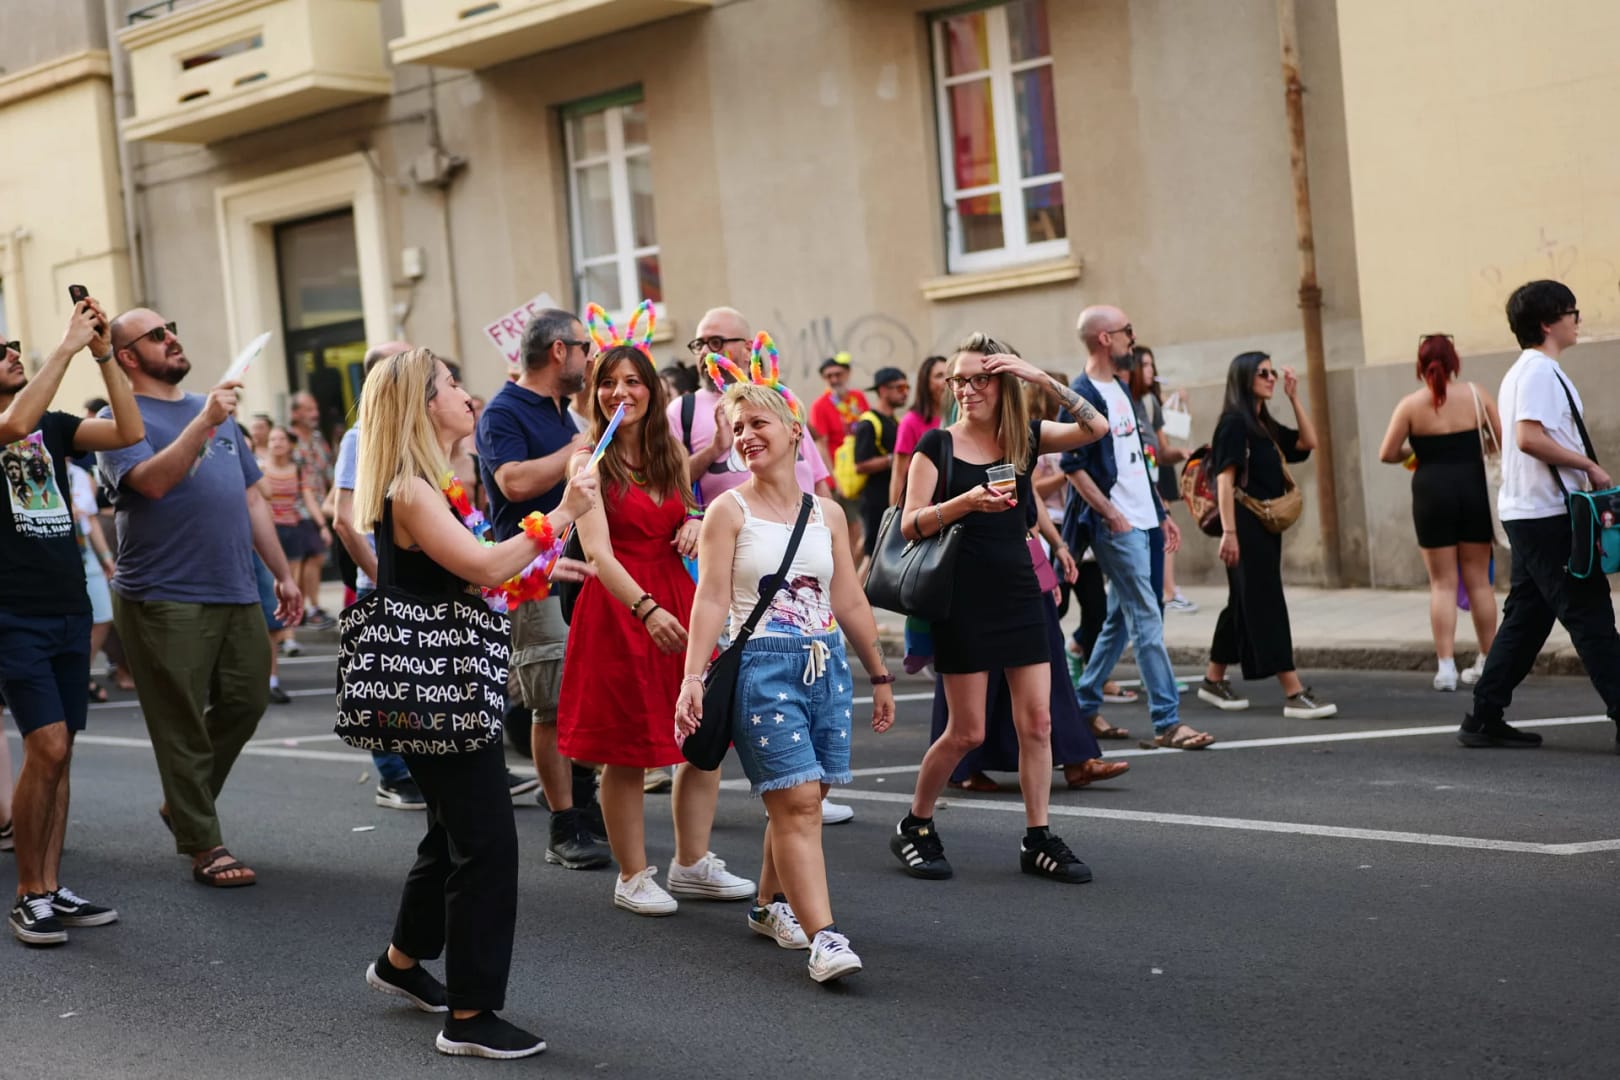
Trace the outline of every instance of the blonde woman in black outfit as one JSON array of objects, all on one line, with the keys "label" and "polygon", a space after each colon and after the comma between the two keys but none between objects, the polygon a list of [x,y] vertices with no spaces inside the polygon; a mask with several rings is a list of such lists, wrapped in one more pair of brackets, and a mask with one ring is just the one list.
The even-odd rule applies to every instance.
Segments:
[{"label": "blonde woman in black outfit", "polygon": [[[1229,370],[1224,408],[1212,438],[1211,463],[1217,477],[1218,502],[1223,532],[1218,555],[1227,568],[1230,599],[1217,620],[1206,675],[1197,692],[1201,700],[1227,711],[1247,709],[1249,702],[1235,693],[1226,677],[1228,666],[1239,664],[1245,680],[1276,677],[1286,696],[1283,715],[1297,720],[1334,716],[1338,709],[1302,684],[1294,668],[1290,627],[1280,571],[1282,535],[1269,532],[1255,515],[1235,498],[1239,488],[1256,501],[1277,498],[1285,493],[1284,462],[1303,463],[1318,443],[1314,425],[1298,395],[1298,380],[1292,368],[1278,368],[1267,353],[1247,352],[1235,357]],[[1279,376],[1300,428],[1295,431],[1272,418],[1266,404],[1274,397]]]}]

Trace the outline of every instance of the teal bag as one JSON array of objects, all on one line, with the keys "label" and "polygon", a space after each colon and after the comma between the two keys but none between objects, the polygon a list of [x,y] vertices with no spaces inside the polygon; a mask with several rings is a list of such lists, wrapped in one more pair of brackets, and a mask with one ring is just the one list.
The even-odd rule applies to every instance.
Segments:
[{"label": "teal bag", "polygon": [[[1567,566],[1570,576],[1583,580],[1599,572],[1606,575],[1620,572],[1620,486],[1598,491],[1568,491],[1564,486],[1562,476],[1557,467],[1549,466],[1560,488],[1564,490],[1571,521],[1571,552]],[[1560,382],[1565,392],[1588,459],[1596,462],[1595,450],[1568,384],[1560,377]]]}]

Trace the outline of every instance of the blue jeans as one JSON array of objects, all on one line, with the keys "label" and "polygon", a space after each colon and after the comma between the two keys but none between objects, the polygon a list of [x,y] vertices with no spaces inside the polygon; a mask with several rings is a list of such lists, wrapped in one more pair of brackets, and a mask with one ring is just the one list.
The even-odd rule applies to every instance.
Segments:
[{"label": "blue jeans", "polygon": [[1101,710],[1103,686],[1124,651],[1128,633],[1148,697],[1150,714],[1156,734],[1164,732],[1179,724],[1179,695],[1162,633],[1161,590],[1152,581],[1153,551],[1163,551],[1162,529],[1135,529],[1118,535],[1105,528],[1091,538],[1098,565],[1110,583],[1108,613],[1077,690],[1080,714],[1088,721]]},{"label": "blue jeans", "polygon": [[[371,755],[380,784],[393,785],[410,778],[409,770],[403,758],[396,754],[372,751]],[[370,593],[372,588],[357,591],[357,599],[362,598]]]}]

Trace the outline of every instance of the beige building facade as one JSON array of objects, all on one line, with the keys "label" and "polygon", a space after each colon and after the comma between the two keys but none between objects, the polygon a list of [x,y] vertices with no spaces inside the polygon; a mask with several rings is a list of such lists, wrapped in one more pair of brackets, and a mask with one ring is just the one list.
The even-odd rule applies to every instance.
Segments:
[{"label": "beige building facade", "polygon": [[[353,404],[364,342],[402,336],[458,358],[474,391],[492,393],[504,377],[516,323],[500,321],[542,292],[576,310],[592,299],[622,314],[645,296],[658,306],[658,361],[676,360],[704,308],[731,303],[776,337],[796,386],[814,394],[819,359],[846,349],[863,376],[888,363],[909,369],[979,328],[1009,339],[1041,366],[1074,374],[1082,363],[1073,320],[1087,303],[1119,303],[1157,353],[1166,383],[1191,391],[1197,442],[1213,429],[1225,366],[1236,352],[1259,347],[1302,369],[1295,216],[1275,0],[1035,0],[958,4],[935,0],[221,0],[118,4],[110,30],[100,4],[18,0],[42,28],[76,17],[81,33],[40,30],[38,67],[84,51],[79,80],[12,103],[0,75],[0,134],[99,119],[99,133],[74,146],[75,179],[98,199],[93,235],[45,233],[71,227],[38,195],[16,203],[0,177],[0,288],[41,345],[66,317],[64,270],[83,251],[85,283],[125,304],[139,296],[179,323],[201,389],[251,337],[271,331],[271,347],[249,375],[246,410],[281,414],[289,390],[309,385],[335,418]],[[1533,276],[1562,276],[1581,294],[1589,333],[1606,338],[1619,318],[1619,155],[1602,136],[1602,107],[1620,67],[1601,52],[1618,16],[1598,0],[1561,0],[1567,55],[1517,56],[1557,16],[1526,0],[1481,7],[1463,0],[1297,0],[1315,250],[1322,285],[1342,548],[1350,582],[1420,584],[1404,473],[1374,458],[1390,407],[1408,388],[1418,332],[1455,331],[1469,373],[1493,386],[1513,354],[1500,307],[1512,285]],[[1298,581],[1321,576],[1321,536],[1309,511],[1285,544],[1285,572]],[[1610,362],[1601,345],[1576,354],[1573,371],[1594,403],[1619,393],[1582,369]],[[1212,545],[1193,541],[1180,566],[1192,578],[1219,576]],[[75,116],[17,111],[37,98]],[[88,370],[63,396],[94,392]],[[1600,444],[1617,434],[1594,407]],[[29,306],[16,301],[15,249]],[[120,137],[130,182],[118,183]]]}]

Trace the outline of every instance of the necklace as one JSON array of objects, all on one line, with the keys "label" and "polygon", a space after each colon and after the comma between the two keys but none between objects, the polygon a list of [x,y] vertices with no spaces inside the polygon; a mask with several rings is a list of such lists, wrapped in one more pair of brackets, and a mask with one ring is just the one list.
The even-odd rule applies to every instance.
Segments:
[{"label": "necklace", "polygon": [[756,485],[755,490],[760,496],[761,500],[773,514],[772,520],[785,525],[792,525],[796,520],[796,515],[791,512],[785,515],[781,512],[780,505],[775,503],[773,499],[767,498],[764,489]]},{"label": "necklace", "polygon": [[649,480],[636,469],[630,467],[629,472],[632,482],[638,486],[644,488],[648,486]]},{"label": "necklace", "polygon": [[[523,602],[546,599],[550,592],[550,572],[562,550],[563,541],[557,537],[545,515],[535,510],[522,520],[523,531],[541,550],[527,567],[497,587],[483,587],[481,591],[486,603],[493,611],[508,612]],[[451,472],[442,480],[441,489],[464,525],[483,546],[494,546],[489,523],[482,513],[473,507],[460,480]]]}]

